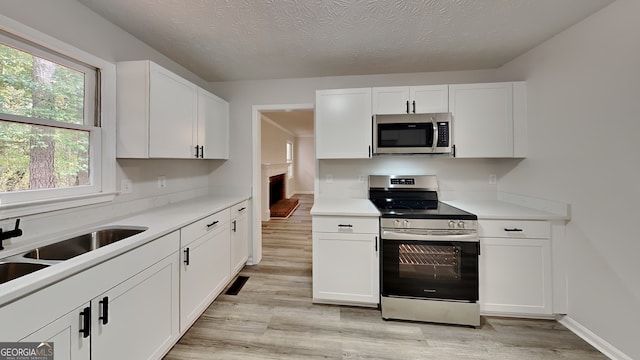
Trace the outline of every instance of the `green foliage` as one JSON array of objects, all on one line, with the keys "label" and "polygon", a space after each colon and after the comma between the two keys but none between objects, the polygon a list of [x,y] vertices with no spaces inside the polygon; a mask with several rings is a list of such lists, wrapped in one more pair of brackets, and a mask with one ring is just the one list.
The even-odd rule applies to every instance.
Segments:
[{"label": "green foliage", "polygon": [[33,148],[48,148],[50,143],[45,137],[53,138],[56,147],[49,149],[53,152],[55,180],[55,188],[89,184],[89,132],[57,127],[55,128],[5,121],[1,114],[6,114],[55,120],[63,123],[84,124],[84,73],[56,64],[54,73],[49,82],[36,81],[34,74],[34,58],[31,54],[0,44],[0,192],[29,190],[29,161],[39,161],[31,156]]}]

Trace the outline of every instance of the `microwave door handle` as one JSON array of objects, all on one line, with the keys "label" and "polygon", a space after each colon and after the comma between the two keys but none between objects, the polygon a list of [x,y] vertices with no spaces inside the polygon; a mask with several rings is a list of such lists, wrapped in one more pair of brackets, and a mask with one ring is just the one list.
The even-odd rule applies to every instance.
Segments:
[{"label": "microwave door handle", "polygon": [[437,126],[436,122],[434,118],[432,118],[433,137],[433,139],[432,152],[436,152],[437,145],[439,138]]}]

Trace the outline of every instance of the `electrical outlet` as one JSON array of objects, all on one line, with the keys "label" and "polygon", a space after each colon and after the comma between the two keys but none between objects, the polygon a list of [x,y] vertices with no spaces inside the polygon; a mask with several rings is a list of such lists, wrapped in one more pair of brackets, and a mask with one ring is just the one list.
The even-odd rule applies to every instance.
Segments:
[{"label": "electrical outlet", "polygon": [[121,180],[120,193],[123,194],[128,194],[132,192],[132,180],[130,179],[123,179]]},{"label": "electrical outlet", "polygon": [[157,183],[158,188],[165,188],[166,186],[166,176],[159,176],[158,179],[158,185]]},{"label": "electrical outlet", "polygon": [[495,185],[497,182],[497,178],[496,174],[489,174],[489,184],[491,185]]},{"label": "electrical outlet", "polygon": [[364,175],[360,175],[358,178],[358,182],[361,183],[365,183],[366,181],[366,176]]},{"label": "electrical outlet", "polygon": [[326,175],[326,181],[327,183],[331,183],[333,182],[333,178],[332,175]]}]

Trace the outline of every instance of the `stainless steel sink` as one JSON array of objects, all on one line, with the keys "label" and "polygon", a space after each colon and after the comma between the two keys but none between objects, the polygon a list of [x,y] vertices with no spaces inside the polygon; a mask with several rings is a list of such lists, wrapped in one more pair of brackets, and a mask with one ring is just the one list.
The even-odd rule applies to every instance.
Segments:
[{"label": "stainless steel sink", "polygon": [[23,256],[31,259],[50,260],[66,260],[85,253],[122,240],[145,231],[147,229],[135,228],[110,228],[96,231],[78,236],[42,247],[34,249]]},{"label": "stainless steel sink", "polygon": [[46,267],[49,265],[41,264],[30,263],[10,262],[5,263],[0,263],[0,284],[4,283],[17,278],[28,274]]}]

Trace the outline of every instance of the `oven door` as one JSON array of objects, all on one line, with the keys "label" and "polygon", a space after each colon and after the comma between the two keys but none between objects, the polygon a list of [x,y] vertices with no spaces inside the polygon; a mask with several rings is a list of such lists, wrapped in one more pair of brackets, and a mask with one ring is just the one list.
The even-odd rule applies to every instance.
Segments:
[{"label": "oven door", "polygon": [[477,302],[479,285],[478,276],[479,241],[457,241],[446,240],[447,236],[441,236],[436,240],[381,239],[381,246],[381,288],[381,296],[409,297],[413,298]]}]

